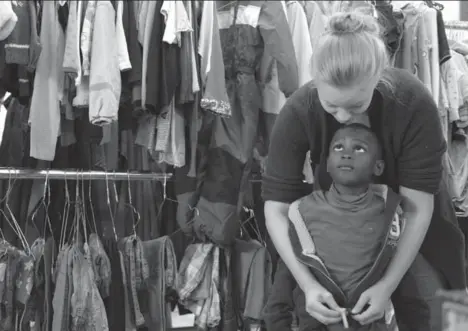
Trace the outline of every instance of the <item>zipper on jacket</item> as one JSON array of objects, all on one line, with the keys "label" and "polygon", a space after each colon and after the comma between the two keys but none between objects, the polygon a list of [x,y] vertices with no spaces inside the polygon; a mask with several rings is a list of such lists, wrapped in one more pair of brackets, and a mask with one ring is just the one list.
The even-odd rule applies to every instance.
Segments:
[{"label": "zipper on jacket", "polygon": [[[331,277],[330,273],[323,262],[318,256],[314,255],[315,256],[307,255],[312,258],[313,258],[320,263],[323,268],[323,270],[307,264],[305,265],[319,272],[332,283],[342,296],[345,302],[345,304],[347,307],[349,299],[342,290]],[[377,263],[384,253],[388,244],[390,233],[390,229],[386,235],[383,247],[380,251],[374,263],[369,271],[366,275],[353,289],[350,293],[352,293],[359,288],[362,283],[367,280],[369,275],[374,272],[377,267],[378,263]],[[393,218],[392,221],[393,223]]]},{"label": "zipper on jacket", "polygon": [[348,298],[343,291],[336,283],[331,277],[330,273],[329,272],[321,259],[314,255],[314,257],[310,256],[320,263],[323,268],[323,270],[320,269],[314,266],[309,265],[304,263],[307,267],[312,268],[320,273],[326,278],[330,281],[331,285],[332,283],[338,291],[342,296],[342,297],[347,305]]},{"label": "zipper on jacket", "polygon": [[[392,230],[388,230],[387,233],[383,247],[380,251],[374,263],[369,271],[366,275],[354,288],[350,293],[352,293],[357,289],[358,289],[363,282],[367,280],[369,275],[374,272],[377,267],[377,265],[380,263],[377,263],[385,251],[388,245],[389,245],[388,240],[389,242],[390,231]],[[390,226],[391,228],[392,224],[390,224]],[[393,220],[392,218],[392,222],[393,224]]]}]

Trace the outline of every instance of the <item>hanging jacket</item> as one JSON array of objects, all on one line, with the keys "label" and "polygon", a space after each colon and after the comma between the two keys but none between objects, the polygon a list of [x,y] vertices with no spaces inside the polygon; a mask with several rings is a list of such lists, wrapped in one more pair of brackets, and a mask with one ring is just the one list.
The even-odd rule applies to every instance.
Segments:
[{"label": "hanging jacket", "polygon": [[[200,163],[206,165],[206,169],[200,169],[199,182],[203,181],[200,192],[194,193],[194,183],[185,179],[177,182],[177,194],[180,208],[178,221],[182,229],[190,228],[190,218],[194,215],[184,215],[188,204],[194,207],[192,201],[197,199],[201,195],[196,206],[199,213],[194,218],[193,228],[200,238],[206,238],[220,245],[232,245],[239,228],[238,206],[243,204],[243,197],[250,169],[254,146],[257,136],[258,116],[262,104],[260,87],[266,81],[266,77],[259,77],[258,72],[263,53],[269,53],[277,64],[279,87],[287,98],[298,88],[298,74],[296,58],[290,30],[286,18],[285,12],[280,2],[260,1],[243,1],[234,8],[218,12],[218,19],[225,71],[225,83],[230,102],[232,117],[204,115],[207,121],[212,121],[208,128],[210,139],[206,146],[198,147],[209,149]],[[199,135],[204,135],[202,128]]]}]

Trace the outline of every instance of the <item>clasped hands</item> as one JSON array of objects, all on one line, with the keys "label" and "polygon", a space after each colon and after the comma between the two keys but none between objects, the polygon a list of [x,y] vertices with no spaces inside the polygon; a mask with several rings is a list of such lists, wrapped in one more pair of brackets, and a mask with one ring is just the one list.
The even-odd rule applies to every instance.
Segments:
[{"label": "clasped hands", "polygon": [[[370,324],[383,318],[386,310],[389,304],[392,292],[388,286],[383,282],[379,282],[374,285],[362,293],[358,301],[350,312],[350,317],[358,322],[362,325]],[[309,314],[320,322],[326,325],[343,322],[343,314],[347,310],[338,305],[330,292],[318,284],[314,284],[314,286],[305,291],[306,301],[306,310]]]}]

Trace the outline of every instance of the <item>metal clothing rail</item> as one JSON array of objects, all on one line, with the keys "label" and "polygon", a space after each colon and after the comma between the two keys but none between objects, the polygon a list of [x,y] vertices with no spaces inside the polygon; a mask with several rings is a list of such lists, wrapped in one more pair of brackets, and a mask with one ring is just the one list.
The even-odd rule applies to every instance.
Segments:
[{"label": "metal clothing rail", "polygon": [[444,23],[444,25],[446,29],[457,30],[461,30],[468,31],[468,21],[448,21]]},{"label": "metal clothing rail", "polygon": [[169,173],[139,172],[126,172],[92,171],[82,171],[73,169],[61,170],[39,170],[15,168],[0,168],[0,179],[10,179],[14,180],[21,179],[40,179],[63,180],[67,179],[71,180],[75,179],[82,180],[105,180],[116,181],[129,180],[133,181],[138,180],[158,180],[158,181],[170,179],[173,175]]}]

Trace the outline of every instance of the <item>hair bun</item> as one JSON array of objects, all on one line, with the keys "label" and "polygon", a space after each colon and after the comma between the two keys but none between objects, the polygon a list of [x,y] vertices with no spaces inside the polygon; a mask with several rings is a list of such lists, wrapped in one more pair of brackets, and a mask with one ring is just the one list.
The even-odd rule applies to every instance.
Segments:
[{"label": "hair bun", "polygon": [[378,21],[372,16],[360,12],[354,11],[356,12],[337,13],[331,16],[328,23],[328,29],[330,33],[338,35],[343,34],[351,34],[356,33],[367,32],[375,35],[379,35],[380,31]]}]

